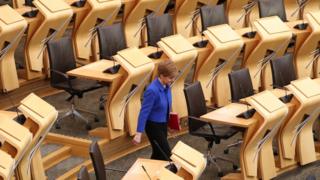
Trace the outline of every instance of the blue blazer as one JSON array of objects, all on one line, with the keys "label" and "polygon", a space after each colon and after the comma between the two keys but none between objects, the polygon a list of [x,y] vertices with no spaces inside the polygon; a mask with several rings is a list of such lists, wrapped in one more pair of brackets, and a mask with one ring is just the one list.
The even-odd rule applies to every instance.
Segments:
[{"label": "blue blazer", "polygon": [[146,122],[149,121],[161,123],[163,123],[167,122],[169,116],[170,108],[171,110],[172,98],[171,91],[170,87],[164,87],[161,83],[157,77],[148,87],[144,93],[143,101],[141,109],[139,114],[138,121],[137,132],[143,132],[145,128]]}]

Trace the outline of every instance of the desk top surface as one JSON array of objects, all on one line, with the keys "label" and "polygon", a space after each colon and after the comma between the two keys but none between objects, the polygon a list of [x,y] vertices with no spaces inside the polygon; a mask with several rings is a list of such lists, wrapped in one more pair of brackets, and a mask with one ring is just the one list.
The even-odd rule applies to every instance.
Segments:
[{"label": "desk top surface", "polygon": [[9,111],[0,110],[0,118],[1,120],[6,119],[13,119],[17,116],[17,112]]},{"label": "desk top surface", "polygon": [[166,161],[154,160],[148,159],[144,159],[138,158],[136,161],[127,172],[123,178],[121,179],[124,180],[130,180],[134,179],[145,180],[149,180],[149,179],[145,171],[143,170],[142,165],[144,166],[146,170],[149,174],[151,178],[155,177],[159,172],[160,174],[160,169],[168,164],[168,162]]},{"label": "desk top surface", "polygon": [[243,112],[244,112],[248,109],[247,105],[236,103],[233,103],[229,104],[216,110],[210,112],[200,117],[206,121],[212,123],[222,124],[240,127],[248,127],[254,123],[255,123],[256,120],[252,118],[248,119],[238,118],[236,116]]},{"label": "desk top surface", "polygon": [[119,73],[113,74],[103,73],[104,70],[113,66],[114,64],[114,62],[109,60],[100,60],[80,67],[67,72],[68,75],[94,80],[111,82],[116,79],[121,77],[122,75]]}]

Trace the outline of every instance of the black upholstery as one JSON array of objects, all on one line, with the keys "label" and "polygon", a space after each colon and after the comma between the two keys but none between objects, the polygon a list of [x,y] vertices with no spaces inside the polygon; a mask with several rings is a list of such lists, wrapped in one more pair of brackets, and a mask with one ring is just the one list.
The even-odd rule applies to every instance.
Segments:
[{"label": "black upholstery", "polygon": [[165,13],[168,13],[169,11],[174,9],[175,7],[175,1],[173,0],[169,0],[169,2],[165,10]]},{"label": "black upholstery", "polygon": [[283,87],[290,84],[290,82],[296,79],[296,75],[294,66],[293,61],[293,55],[292,53],[288,53],[284,55],[271,61],[271,65],[273,82],[273,87],[276,88]]},{"label": "black upholstery", "polygon": [[33,5],[33,0],[25,0],[25,4],[23,5],[28,6],[36,7]]},{"label": "black upholstery", "polygon": [[90,147],[89,151],[90,155],[93,165],[96,177],[97,180],[104,180],[106,179],[106,175],[104,162],[103,157],[98,144],[95,140],[90,146]]},{"label": "black upholstery", "polygon": [[170,14],[157,15],[154,13],[152,13],[147,16],[146,17],[147,36],[148,40],[148,45],[151,46],[157,47],[157,42],[161,40],[161,38],[173,35],[173,25],[172,18]]},{"label": "black upholstery", "polygon": [[84,166],[82,166],[77,177],[77,180],[90,180],[90,178],[87,168]]},{"label": "black upholstery", "polygon": [[199,117],[207,113],[207,109],[204,96],[201,85],[199,82],[195,82],[184,89],[184,92],[187,104],[188,114],[188,119],[189,133],[192,135],[202,137],[206,139],[211,145],[213,141],[214,142],[219,143],[221,139],[227,139],[234,135],[234,134],[238,132],[238,131],[230,127],[226,126],[214,126],[211,124],[200,120]]},{"label": "black upholstery", "polygon": [[55,88],[65,90],[71,95],[71,99],[75,95],[81,98],[83,95],[83,93],[102,87],[95,81],[83,79],[79,79],[75,77],[70,77],[65,73],[68,71],[76,68],[76,62],[73,50],[71,38],[65,37],[58,40],[48,42],[48,50],[50,65],[51,78],[50,79],[51,86]]},{"label": "black upholstery", "polygon": [[259,12],[260,18],[272,16],[278,16],[283,22],[287,21],[285,9],[285,6],[283,0],[259,0],[258,3],[259,8]]},{"label": "black upholstery", "polygon": [[228,23],[228,19],[226,16],[225,12],[225,8],[224,4],[220,4],[218,5],[213,5],[215,6],[210,5],[202,6],[200,9],[201,20],[202,26],[202,31],[204,31],[209,27],[222,24],[226,24]]},{"label": "black upholstery", "polygon": [[117,52],[126,48],[127,48],[124,32],[122,23],[118,23],[112,25],[100,27],[97,29],[99,42],[100,54],[100,59],[112,59],[112,56],[117,54]]},{"label": "black upholstery", "polygon": [[241,99],[252,95],[254,94],[254,91],[250,75],[249,70],[246,68],[242,68],[244,69],[237,70],[232,72],[228,74],[231,92],[231,98],[232,102],[237,102]]}]

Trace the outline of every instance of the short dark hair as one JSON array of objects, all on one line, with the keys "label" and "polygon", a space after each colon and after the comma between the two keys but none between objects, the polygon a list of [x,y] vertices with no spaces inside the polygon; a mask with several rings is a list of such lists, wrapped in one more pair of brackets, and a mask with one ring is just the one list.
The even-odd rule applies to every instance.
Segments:
[{"label": "short dark hair", "polygon": [[178,71],[176,66],[172,60],[167,60],[160,62],[158,65],[158,76],[162,75],[166,77],[174,77],[176,76]]}]

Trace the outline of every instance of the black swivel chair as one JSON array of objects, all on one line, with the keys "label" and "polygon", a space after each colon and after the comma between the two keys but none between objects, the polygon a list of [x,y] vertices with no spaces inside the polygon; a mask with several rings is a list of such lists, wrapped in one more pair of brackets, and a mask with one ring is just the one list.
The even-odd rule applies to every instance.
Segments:
[{"label": "black swivel chair", "polygon": [[78,180],[90,180],[90,178],[87,168],[84,166],[82,166],[78,174],[77,179]]},{"label": "black swivel chair", "polygon": [[207,109],[204,96],[200,82],[195,82],[184,89],[184,92],[187,104],[188,114],[188,119],[189,133],[194,136],[203,137],[208,143],[208,150],[207,155],[208,163],[213,163],[217,167],[218,171],[218,176],[223,176],[221,169],[216,160],[221,160],[232,163],[234,169],[237,169],[237,167],[232,161],[225,158],[219,157],[212,154],[211,151],[214,144],[219,144],[222,139],[228,139],[237,133],[238,131],[230,127],[226,126],[214,126],[211,124],[201,120],[199,117],[207,113]]},{"label": "black swivel chair", "polygon": [[[161,40],[161,38],[162,38],[173,35],[173,25],[172,16],[169,14],[158,15],[154,13],[152,13],[145,17],[147,32],[147,40],[148,46],[151,46],[158,47],[157,42]],[[157,52],[149,55],[150,58],[156,59],[160,58],[163,52],[157,50]]]},{"label": "black swivel chair", "polygon": [[287,21],[284,2],[283,0],[259,0],[258,2],[259,12],[260,18],[272,16],[278,16],[281,20],[285,22]]},{"label": "black swivel chair", "polygon": [[254,95],[254,91],[250,75],[249,71],[247,68],[243,68],[232,72],[228,74],[230,86],[231,94],[231,101],[234,102],[239,102],[240,99]]},{"label": "black swivel chair", "polygon": [[200,7],[200,11],[202,27],[202,32],[206,30],[207,30],[208,27],[224,24],[228,24],[228,19],[225,12],[225,4],[220,4],[218,5],[213,5],[215,6],[209,5],[207,5]]},{"label": "black swivel chair", "polygon": [[124,32],[122,23],[119,23],[111,25],[99,27],[97,30],[100,53],[100,59],[106,59],[113,60],[112,56],[116,55],[118,51],[128,48],[127,47]]},{"label": "black swivel chair", "polygon": [[271,66],[273,83],[273,87],[276,88],[283,87],[290,84],[291,81],[296,80],[296,75],[294,66],[293,61],[293,55],[292,53],[288,53],[284,55],[271,61]]},{"label": "black swivel chair", "polygon": [[[234,102],[238,102],[241,100],[240,99],[248,97],[254,95],[254,91],[251,79],[250,74],[247,68],[243,68],[232,72],[228,74],[230,87],[231,95],[231,101]],[[243,142],[242,139],[238,139],[237,141],[233,143],[228,145],[224,151],[225,154],[228,154],[230,149],[234,147],[238,147]],[[239,131],[243,131],[243,129],[239,128],[234,128]],[[254,113],[254,109],[247,112]]]},{"label": "black swivel chair", "polygon": [[82,116],[79,112],[82,111],[91,114],[95,116],[95,120],[98,121],[96,114],[79,108],[75,108],[74,97],[82,98],[85,93],[97,89],[101,87],[96,81],[77,78],[68,76],[66,72],[76,68],[76,62],[73,49],[72,42],[70,37],[65,37],[58,40],[53,40],[49,41],[47,46],[48,50],[50,65],[50,71],[51,75],[50,82],[52,87],[63,90],[69,93],[70,97],[66,101],[71,101],[71,110],[58,119],[56,124],[56,128],[60,129],[60,121],[68,116],[76,117],[86,122],[86,127],[89,131],[91,128],[87,119]]},{"label": "black swivel chair", "polygon": [[285,103],[290,102],[293,96],[292,94],[288,95],[287,92],[288,91],[284,88],[285,86],[290,84],[292,82],[290,81],[296,80],[296,75],[294,66],[293,61],[293,55],[292,53],[288,53],[283,56],[277,58],[271,61],[271,66],[273,83],[273,87],[276,88],[284,89],[286,91],[286,95],[284,96],[279,99]]},{"label": "black swivel chair", "polygon": [[[113,56],[117,54],[118,51],[122,50],[127,48],[125,37],[125,36],[122,23],[118,23],[112,25],[104,26],[97,28],[98,39],[100,54],[100,59],[104,59],[113,60],[114,62]],[[106,96],[108,95],[103,95],[100,97],[99,106],[100,110],[104,109],[104,105],[106,100]],[[115,66],[111,68],[108,72],[113,73],[111,74],[117,73],[120,68],[120,65],[115,65]],[[105,86],[109,86],[109,84],[104,84]]]},{"label": "black swivel chair", "polygon": [[121,172],[125,173],[127,171],[121,170],[110,168],[106,168],[104,164],[104,160],[98,144],[95,140],[90,146],[90,147],[89,151],[90,155],[93,165],[96,177],[97,180],[106,180],[106,170],[118,171]]}]

